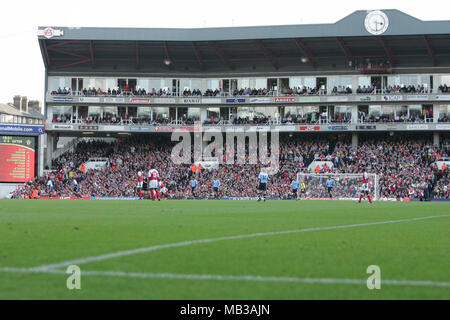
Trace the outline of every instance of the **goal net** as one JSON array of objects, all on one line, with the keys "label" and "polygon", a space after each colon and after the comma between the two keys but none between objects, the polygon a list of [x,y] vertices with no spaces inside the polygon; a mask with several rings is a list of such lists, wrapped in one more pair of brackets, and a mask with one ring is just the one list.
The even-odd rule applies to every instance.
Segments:
[{"label": "goal net", "polygon": [[[319,174],[300,172],[302,173],[297,173],[297,179],[300,184],[305,183],[305,192],[302,192],[300,187],[298,194],[298,199],[330,199],[330,195],[328,189],[327,180],[330,179],[335,181],[333,188],[331,190],[331,198],[339,200],[358,200],[361,193],[364,189],[362,178],[363,174],[338,174],[334,173],[326,174]],[[378,174],[368,174],[368,193],[372,198],[373,200],[377,200],[379,192],[378,185]]]}]

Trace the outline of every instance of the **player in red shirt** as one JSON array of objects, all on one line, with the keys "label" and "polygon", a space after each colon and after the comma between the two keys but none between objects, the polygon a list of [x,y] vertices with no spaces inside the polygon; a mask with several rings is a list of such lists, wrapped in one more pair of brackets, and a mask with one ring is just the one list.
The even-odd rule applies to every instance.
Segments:
[{"label": "player in red shirt", "polygon": [[152,201],[155,201],[157,197],[158,199],[159,200],[160,200],[159,187],[158,181],[159,177],[159,174],[157,170],[155,169],[150,169],[148,172],[149,187],[152,198]]},{"label": "player in red shirt", "polygon": [[162,181],[160,181],[159,184],[159,189],[160,187],[159,194],[160,199],[164,199],[164,196],[165,198],[167,192],[167,188],[164,185]]},{"label": "player in red shirt", "polygon": [[361,203],[361,201],[366,195],[369,202],[370,203],[372,203],[372,199],[369,193],[370,190],[369,185],[369,181],[367,172],[364,172],[362,178],[362,186],[360,195],[358,203]]}]

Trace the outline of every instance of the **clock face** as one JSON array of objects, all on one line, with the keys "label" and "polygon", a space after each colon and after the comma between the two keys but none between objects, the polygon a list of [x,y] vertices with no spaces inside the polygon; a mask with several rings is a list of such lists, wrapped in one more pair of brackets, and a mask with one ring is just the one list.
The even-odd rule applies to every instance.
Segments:
[{"label": "clock face", "polygon": [[389,25],[389,21],[387,16],[384,12],[380,11],[376,10],[378,11],[372,11],[368,13],[365,19],[365,27],[368,32],[372,34],[377,35],[384,33],[387,29]]}]

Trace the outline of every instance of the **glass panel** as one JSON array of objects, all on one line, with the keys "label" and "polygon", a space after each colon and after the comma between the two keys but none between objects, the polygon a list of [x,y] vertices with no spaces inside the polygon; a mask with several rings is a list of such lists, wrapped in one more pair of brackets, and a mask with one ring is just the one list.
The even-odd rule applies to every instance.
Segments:
[{"label": "glass panel", "polygon": [[238,79],[238,90],[245,89],[249,88],[250,86],[250,80],[248,79]]},{"label": "glass panel", "polygon": [[151,116],[151,108],[149,107],[137,107],[137,117],[140,118],[150,118]]},{"label": "glass panel", "polygon": [[290,78],[289,80],[289,84],[290,88],[295,89],[299,88],[300,86],[301,88],[301,78]]},{"label": "glass panel", "polygon": [[367,76],[359,76],[358,79],[358,86],[364,87],[363,86],[369,87],[370,85],[371,87],[371,78]]},{"label": "glass panel", "polygon": [[422,116],[422,106],[420,105],[410,105],[409,108],[409,115],[410,119],[414,121]]},{"label": "glass panel", "polygon": [[66,121],[71,119],[72,113],[72,106],[54,106],[52,107],[53,119],[51,120],[56,120],[56,122],[66,122]]},{"label": "glass panel", "polygon": [[304,80],[304,87],[308,88],[313,89],[316,87],[316,78],[312,77],[305,77]]},{"label": "glass panel", "polygon": [[299,114],[301,114],[299,108],[297,107],[292,107],[289,106],[285,107],[285,118],[291,117],[295,117]]},{"label": "glass panel", "polygon": [[394,109],[395,111],[395,118],[394,116],[395,121],[403,121],[407,118],[408,114],[408,107],[406,106],[402,106]]},{"label": "glass panel", "polygon": [[255,80],[255,89],[263,89],[267,88],[267,79],[263,78],[258,78],[256,79]]},{"label": "glass panel", "polygon": [[200,119],[200,108],[188,108],[187,112],[188,118],[189,120],[194,121],[199,121]]},{"label": "glass panel", "polygon": [[213,79],[215,80],[207,80],[207,89],[213,90],[213,91],[217,89],[219,89],[219,80]]},{"label": "glass panel", "polygon": [[101,116],[102,110],[102,108],[98,106],[89,106],[88,109],[88,116],[93,116],[91,117],[97,116]]},{"label": "glass panel", "polygon": [[105,116],[117,116],[118,114],[118,108],[115,106],[111,106],[106,107],[103,107],[103,111]]},{"label": "glass panel", "polygon": [[208,119],[211,120],[211,117],[215,118],[213,119],[218,119],[220,116],[220,108],[207,108],[206,111],[207,111],[207,115],[206,113]]},{"label": "glass panel", "polygon": [[299,111],[301,112],[302,116],[302,122],[313,123],[317,122],[319,119],[319,114],[320,110],[319,106],[307,106],[303,107],[299,107]]},{"label": "glass panel", "polygon": [[169,114],[169,108],[167,107],[156,107],[152,108],[151,108],[153,115],[153,120],[158,123],[161,123],[168,122]]},{"label": "glass panel", "polygon": [[439,121],[444,122],[449,122],[450,120],[450,106],[439,106]]},{"label": "glass panel", "polygon": [[370,105],[369,108],[369,119],[373,121],[377,121],[380,119],[381,115],[381,106],[379,105]]},{"label": "glass panel", "polygon": [[55,92],[63,93],[63,92],[65,88],[67,92],[71,86],[71,78],[65,77],[49,77],[48,80],[48,87],[49,91],[57,91]]}]

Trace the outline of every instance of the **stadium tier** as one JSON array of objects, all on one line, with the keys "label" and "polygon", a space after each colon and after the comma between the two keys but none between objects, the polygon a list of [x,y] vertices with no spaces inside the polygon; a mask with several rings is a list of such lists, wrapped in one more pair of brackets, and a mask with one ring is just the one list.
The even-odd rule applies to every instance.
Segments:
[{"label": "stadium tier", "polygon": [[[163,180],[167,181],[170,197],[204,197],[218,196],[210,188],[212,174],[220,176],[222,197],[258,197],[255,187],[261,165],[230,165],[220,163],[220,157],[206,161],[212,166],[199,173],[195,194],[191,194],[189,165],[171,165],[171,134],[183,132],[193,137],[202,132],[217,132],[224,137],[230,132],[247,134],[265,131],[280,134],[280,170],[269,182],[267,194],[277,198],[289,197],[290,180],[322,156],[336,165],[324,168],[325,172],[378,174],[379,198],[427,197],[422,190],[439,191],[439,197],[448,197],[447,161],[450,126],[450,32],[450,21],[422,21],[397,10],[357,11],[335,23],[311,25],[181,29],[86,28],[40,27],[38,39],[46,70],[45,85],[45,155],[38,172],[57,180],[59,170],[65,170],[52,192],[66,196],[74,195],[73,186],[65,183],[69,172],[76,172],[79,196],[137,196],[135,181],[136,170],[148,171],[148,160],[158,167]],[[89,160],[95,170],[77,174],[80,164]],[[74,139],[66,147],[56,150],[61,137]],[[41,192],[46,183],[44,178],[36,178]],[[433,190],[424,187],[431,182]]]},{"label": "stadium tier", "polygon": [[[142,198],[146,198],[147,172],[151,166],[160,172],[160,180],[167,189],[166,197],[172,199],[198,198],[205,199],[258,198],[258,176],[263,166],[259,164],[227,164],[226,160],[214,168],[207,168],[200,165],[174,164],[171,160],[173,144],[167,136],[136,135],[110,143],[96,140],[80,142],[73,152],[68,152],[54,160],[52,170],[45,175],[32,181],[14,193],[14,198],[34,197],[33,192],[41,198],[56,197],[99,198],[133,198],[142,197],[138,187],[138,171],[144,172],[145,179]],[[358,198],[360,193],[362,172],[377,175],[377,196],[381,199],[450,199],[450,178],[448,174],[448,165],[439,165],[439,159],[445,159],[449,153],[449,146],[442,148],[434,147],[431,142],[431,134],[425,135],[365,136],[357,148],[351,146],[351,136],[324,135],[303,137],[300,133],[294,136],[286,135],[280,136],[280,167],[277,173],[270,177],[267,190],[267,197],[279,199],[296,199],[297,195],[293,194],[292,181],[296,179],[299,172],[312,172],[309,176],[317,174],[324,176],[323,180],[317,178],[314,183],[305,180],[305,191],[298,198],[329,198],[324,182],[329,175],[334,174],[360,175],[351,185],[346,185],[333,189],[331,197],[335,199]],[[103,159],[99,167],[90,169],[85,166],[92,164],[92,159]],[[214,180],[221,181],[218,190],[214,189]],[[194,179],[196,188],[191,188]]]}]

